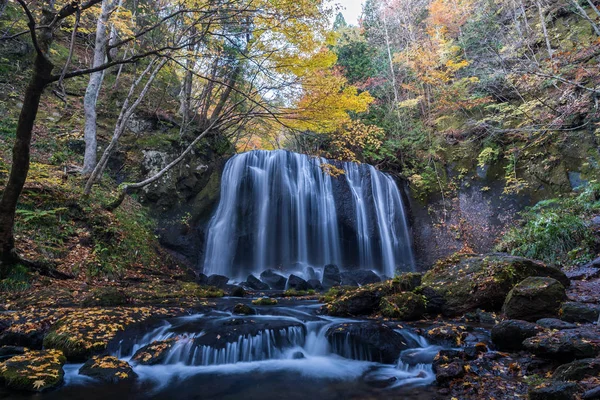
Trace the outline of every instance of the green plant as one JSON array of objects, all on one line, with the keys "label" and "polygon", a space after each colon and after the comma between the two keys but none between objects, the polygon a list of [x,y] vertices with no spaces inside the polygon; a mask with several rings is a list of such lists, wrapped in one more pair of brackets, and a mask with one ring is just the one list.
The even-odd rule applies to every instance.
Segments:
[{"label": "green plant", "polygon": [[592,216],[600,211],[600,187],[598,183],[592,182],[578,195],[542,201],[521,213],[522,222],[521,226],[514,227],[505,234],[498,246],[498,250],[507,251],[514,255],[518,255],[541,260],[551,263],[566,264],[584,262],[595,256],[600,245],[600,239],[589,226],[588,221]]}]

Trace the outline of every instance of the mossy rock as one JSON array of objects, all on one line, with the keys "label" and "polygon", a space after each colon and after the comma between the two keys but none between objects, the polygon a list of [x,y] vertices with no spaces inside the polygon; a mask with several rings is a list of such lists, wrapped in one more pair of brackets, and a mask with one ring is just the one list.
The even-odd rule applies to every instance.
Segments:
[{"label": "mossy rock", "polygon": [[423,296],[409,292],[406,292],[382,298],[380,306],[382,315],[388,318],[392,318],[405,321],[418,320],[426,313],[426,302]]},{"label": "mossy rock", "polygon": [[518,319],[528,321],[536,321],[543,318],[551,318],[557,316],[562,302],[567,298],[564,286],[556,280],[551,278],[537,277],[529,277],[518,284],[510,291],[505,301],[503,308],[503,312],[511,319]]},{"label": "mossy rock", "polygon": [[115,307],[130,304],[131,300],[127,294],[123,291],[113,287],[107,287],[103,288],[98,288],[91,291],[90,295],[85,298],[82,302],[82,305],[86,307]]},{"label": "mossy rock", "polygon": [[112,356],[96,356],[89,360],[80,368],[79,373],[104,382],[115,383],[134,380],[138,376],[127,362]]},{"label": "mossy rock", "polygon": [[479,309],[487,311],[500,311],[508,292],[518,283],[531,276],[552,277],[568,287],[569,281],[565,274],[555,268],[547,266],[543,263],[525,258],[500,254],[481,255],[465,254],[463,255],[455,255],[439,262],[428,272],[423,277],[423,286],[432,288],[444,298],[442,309],[443,314],[450,316],[462,314]]},{"label": "mossy rock", "polygon": [[408,272],[410,273],[404,273],[396,276],[393,280],[394,284],[398,286],[400,290],[405,291],[413,291],[422,285],[422,281],[423,275],[419,273]]},{"label": "mossy rock", "polygon": [[15,356],[0,364],[0,380],[6,387],[17,390],[21,390],[35,392],[40,392],[58,387],[63,383],[64,375],[63,366],[66,360],[62,352],[58,350],[45,350],[41,351],[28,351],[21,355]]},{"label": "mossy rock", "polygon": [[256,310],[249,306],[248,305],[239,303],[234,306],[233,311],[234,314],[245,315],[254,315],[257,313]]},{"label": "mossy rock", "polygon": [[267,297],[261,297],[263,298],[259,298],[252,301],[252,304],[262,306],[268,306],[277,305],[278,303],[279,302],[275,299],[274,299]]},{"label": "mossy rock", "polygon": [[325,307],[325,311],[330,315],[337,316],[352,316],[369,315],[378,311],[383,298],[394,294],[400,293],[399,285],[392,280],[384,282],[366,285],[358,288],[345,288],[339,291],[335,297],[328,301]]},{"label": "mossy rock", "polygon": [[166,359],[174,345],[178,342],[178,338],[174,338],[162,341],[156,341],[148,345],[143,347],[136,352],[130,361],[135,364],[146,365],[155,365],[163,363]]}]

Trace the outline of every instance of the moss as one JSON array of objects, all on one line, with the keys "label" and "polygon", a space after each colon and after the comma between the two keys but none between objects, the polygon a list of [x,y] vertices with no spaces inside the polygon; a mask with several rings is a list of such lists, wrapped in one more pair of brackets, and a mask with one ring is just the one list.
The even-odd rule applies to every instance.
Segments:
[{"label": "moss", "polygon": [[131,303],[131,300],[128,295],[124,292],[116,288],[110,287],[105,288],[96,288],[91,291],[90,295],[83,300],[82,305],[86,307],[94,306],[107,307],[111,307],[125,305]]},{"label": "moss", "polygon": [[128,381],[134,379],[137,375],[128,363],[112,356],[95,356],[87,362],[80,368],[79,373],[102,381],[114,383],[122,381]]},{"label": "moss", "polygon": [[233,313],[243,315],[254,315],[256,314],[256,310],[245,304],[235,304],[233,311]]},{"label": "moss", "polygon": [[417,287],[421,286],[422,278],[422,274],[418,273],[414,273],[405,273],[396,276],[393,280],[393,284],[398,286],[399,290],[404,291],[414,291]]},{"label": "moss", "polygon": [[270,306],[278,304],[278,301],[275,299],[270,298],[266,297],[261,297],[263,298],[256,299],[252,301],[252,304],[256,305],[265,306]]},{"label": "moss", "polygon": [[0,364],[0,379],[8,387],[13,389],[39,392],[57,387],[62,383],[64,375],[62,367],[66,361],[66,359],[61,351],[55,350],[45,350],[43,351],[29,351],[22,355],[15,356]]},{"label": "moss", "polygon": [[426,308],[426,301],[424,297],[420,295],[408,292],[407,292],[385,297],[381,301],[380,307],[381,313],[384,317],[407,321],[419,319],[425,314]]},{"label": "moss", "polygon": [[312,296],[316,294],[315,290],[305,290],[307,291],[292,289],[288,289],[281,295],[284,297],[293,297]]}]

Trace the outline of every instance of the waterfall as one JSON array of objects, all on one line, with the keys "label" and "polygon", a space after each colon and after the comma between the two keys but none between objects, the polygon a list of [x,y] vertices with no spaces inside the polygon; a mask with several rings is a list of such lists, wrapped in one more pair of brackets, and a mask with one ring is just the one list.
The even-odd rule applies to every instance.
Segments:
[{"label": "waterfall", "polygon": [[[227,164],[222,178],[220,203],[208,226],[204,266],[205,274],[218,274],[243,279],[250,273],[258,273],[269,268],[294,271],[310,266],[321,267],[327,264],[349,267],[369,269],[392,277],[397,270],[413,270],[414,262],[405,212],[400,193],[393,178],[366,164],[339,163],[286,151],[253,151],[233,156]],[[323,166],[331,163],[344,170],[344,175],[336,178],[325,172]]]}]

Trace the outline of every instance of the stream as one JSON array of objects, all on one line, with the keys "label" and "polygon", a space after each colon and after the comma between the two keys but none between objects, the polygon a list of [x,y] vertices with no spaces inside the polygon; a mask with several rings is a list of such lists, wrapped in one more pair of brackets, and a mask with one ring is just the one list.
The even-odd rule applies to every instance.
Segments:
[{"label": "stream", "polygon": [[[116,384],[106,384],[78,374],[81,364],[65,364],[65,384],[57,390],[48,393],[31,395],[0,392],[0,399],[105,399],[109,398],[148,399],[306,399],[366,399],[371,398],[430,399],[434,392],[430,387],[435,379],[431,363],[441,347],[431,345],[422,337],[407,329],[392,328],[383,330],[381,334],[370,330],[379,324],[369,321],[328,317],[317,314],[321,305],[311,300],[282,300],[278,306],[256,307],[258,315],[243,316],[232,314],[231,309],[237,302],[250,305],[251,299],[224,298],[218,300],[215,308],[210,312],[163,320],[157,325],[128,331],[109,346],[109,353],[128,362],[139,349],[154,342],[177,338],[177,342],[156,365],[139,365],[132,361],[138,380]],[[390,350],[390,342],[403,349],[396,354]]]}]

